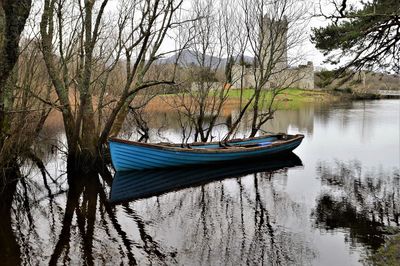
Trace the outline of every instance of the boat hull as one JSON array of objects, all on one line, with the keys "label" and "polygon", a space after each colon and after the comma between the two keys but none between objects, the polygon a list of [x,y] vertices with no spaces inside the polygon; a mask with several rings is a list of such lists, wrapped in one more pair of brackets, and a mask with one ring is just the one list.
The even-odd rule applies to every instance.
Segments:
[{"label": "boat hull", "polygon": [[[199,145],[194,148],[187,148],[171,147],[159,145],[146,144],[119,140],[109,140],[109,145],[114,168],[118,171],[125,171],[164,168],[195,165],[200,165],[232,161],[264,156],[273,156],[279,154],[290,152],[300,145],[303,135],[296,135],[297,137],[275,146],[273,141],[272,145],[262,146],[257,146],[258,143],[266,143],[264,138],[256,138],[257,142],[254,143],[254,147],[210,148]],[[243,141],[234,143],[245,143],[253,140],[245,140]]]},{"label": "boat hull", "polygon": [[255,160],[236,161],[235,163],[222,164],[223,163],[210,166],[192,167],[169,169],[158,169],[116,172],[112,184],[110,196],[110,202],[115,204],[120,203],[124,203],[129,201],[157,196],[173,191],[206,184],[217,180],[221,180],[227,178],[237,178],[247,175],[261,172],[272,173],[278,170],[286,169],[302,165],[301,159],[291,152],[280,157],[268,158],[259,157]]}]

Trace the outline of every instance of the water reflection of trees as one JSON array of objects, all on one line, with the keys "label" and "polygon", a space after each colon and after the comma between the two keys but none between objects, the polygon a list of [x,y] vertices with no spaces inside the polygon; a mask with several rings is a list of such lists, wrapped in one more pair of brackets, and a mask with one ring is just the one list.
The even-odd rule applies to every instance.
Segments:
[{"label": "water reflection of trees", "polygon": [[[167,136],[181,136],[185,140],[177,139],[173,141],[187,142],[194,141],[193,137],[195,130],[188,125],[190,122],[187,117],[182,117],[178,112],[161,112],[154,111],[146,113],[144,119],[140,125],[148,127],[148,137],[152,140],[170,141]],[[290,127],[298,128],[301,131],[312,135],[314,126],[314,114],[316,109],[321,108],[315,105],[305,106],[298,110],[279,110],[274,115],[275,119],[268,121],[261,129],[262,132],[268,131],[275,132],[287,132]],[[229,115],[225,116],[221,114],[219,118],[215,121],[211,135],[213,139],[222,139],[225,135],[227,131],[227,127],[237,115],[237,112],[230,110]],[[125,138],[140,139],[143,134],[134,134],[131,132],[139,131],[143,131],[140,126],[135,125],[136,116],[128,115],[128,122],[123,132]],[[249,114],[243,118],[243,120],[239,126],[237,137],[243,137],[248,131],[250,121]],[[206,129],[209,122],[209,117],[205,116],[203,121]]]},{"label": "water reflection of trees", "polygon": [[2,191],[0,193],[0,251],[0,260],[2,264],[9,265],[16,265],[20,264],[20,247],[16,239],[15,234],[13,229],[12,218],[12,205],[13,197],[16,191],[17,183],[15,179],[14,181],[2,187]]},{"label": "water reflection of trees", "polygon": [[280,170],[276,172],[265,172],[213,183],[118,206],[110,205],[108,201],[109,184],[111,177],[104,173],[101,177],[97,174],[71,175],[46,180],[45,187],[42,175],[12,184],[1,195],[0,207],[1,215],[0,258],[7,264],[83,264],[87,265],[102,264],[182,264],[244,264],[265,263],[272,264],[309,263],[315,255],[304,234],[285,229],[291,218],[307,220],[304,208],[290,200],[279,187],[285,185],[287,170]]},{"label": "water reflection of trees", "polygon": [[374,169],[364,172],[361,163],[357,161],[343,162],[337,160],[333,166],[328,163],[323,162],[319,163],[317,170],[322,183],[328,189],[317,198],[317,206],[312,214],[315,219],[315,225],[326,230],[344,229],[348,230],[349,235],[348,240],[353,244],[361,242],[375,249],[379,247],[384,241],[385,226],[400,226],[400,173],[398,168],[390,172],[385,172],[381,169]]},{"label": "water reflection of trees", "polygon": [[262,128],[267,131],[280,132],[287,132],[290,127],[296,128],[300,131],[311,135],[314,131],[314,116],[316,112],[320,107],[316,104],[312,105],[306,105],[299,109],[291,110],[278,110],[274,115],[274,119],[267,122]]},{"label": "water reflection of trees", "polygon": [[[1,192],[0,211],[2,218],[0,224],[0,259],[5,265],[30,264],[39,264],[47,262],[51,265],[64,264],[78,264],[91,265],[104,263],[136,265],[143,261],[163,264],[169,260],[174,261],[172,253],[165,252],[147,232],[147,226],[143,221],[129,205],[122,206],[123,210],[129,216],[129,220],[137,230],[137,237],[133,237],[123,226],[118,216],[118,210],[108,202],[108,187],[106,183],[111,180],[111,176],[101,179],[97,173],[90,174],[71,176],[67,178],[60,178],[55,182],[48,182],[46,190],[42,180],[30,180],[28,184],[22,179],[8,186]],[[67,186],[68,182],[68,192],[62,189]]]},{"label": "water reflection of trees", "polygon": [[318,122],[326,126],[330,123],[334,122],[339,124],[342,128],[347,130],[351,126],[356,126],[358,130],[358,133],[363,140],[371,136],[371,130],[376,122],[376,118],[371,111],[371,102],[366,102],[362,101],[358,102],[350,101],[346,101],[344,102],[327,105],[322,105],[315,109],[315,117]]},{"label": "water reflection of trees", "polygon": [[[280,186],[279,181],[286,178],[286,171],[281,171],[277,173],[260,173],[236,179],[211,183],[200,187],[188,189],[182,191],[135,203],[136,207],[145,219],[161,226],[151,228],[154,230],[153,234],[159,239],[175,239],[177,234],[183,234],[176,243],[171,243],[177,247],[177,261],[183,264],[237,265],[252,264],[285,265],[295,263],[308,265],[315,255],[313,250],[302,231],[297,233],[285,228],[291,219],[307,219],[304,208],[294,202],[280,189],[275,186]],[[156,204],[159,208],[150,208]],[[165,228],[169,229],[166,233]]]}]

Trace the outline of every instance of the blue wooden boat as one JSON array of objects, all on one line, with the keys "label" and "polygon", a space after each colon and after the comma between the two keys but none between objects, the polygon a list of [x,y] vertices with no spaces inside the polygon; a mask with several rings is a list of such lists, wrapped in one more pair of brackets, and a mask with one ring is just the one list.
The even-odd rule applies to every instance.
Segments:
[{"label": "blue wooden boat", "polygon": [[143,143],[113,138],[109,138],[109,146],[113,165],[116,171],[121,171],[152,169],[215,163],[246,159],[262,156],[273,156],[278,154],[287,153],[299,146],[304,136],[300,134],[295,135],[281,134],[276,134],[244,139],[237,139],[222,143],[214,142],[207,143],[177,144],[163,143],[153,144]]},{"label": "blue wooden boat", "polygon": [[286,169],[302,165],[300,158],[291,152],[281,156],[277,156],[270,158],[259,157],[255,160],[235,161],[235,164],[230,163],[216,164],[198,167],[183,167],[172,169],[160,169],[128,171],[116,172],[112,183],[110,195],[110,202],[114,204],[126,202],[161,195],[169,192],[206,184],[211,182],[228,178],[238,178],[247,175],[261,172],[266,173],[273,173],[279,170]]}]

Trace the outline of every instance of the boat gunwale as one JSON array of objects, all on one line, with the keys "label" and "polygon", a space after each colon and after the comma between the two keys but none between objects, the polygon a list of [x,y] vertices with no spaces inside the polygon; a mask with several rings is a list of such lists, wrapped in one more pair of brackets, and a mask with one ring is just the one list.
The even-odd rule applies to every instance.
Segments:
[{"label": "boat gunwale", "polygon": [[[214,145],[218,145],[221,143],[228,143],[228,144],[232,143],[236,143],[240,142],[247,141],[262,139],[270,137],[290,136],[296,136],[283,133],[278,133],[276,134],[264,135],[255,137],[243,138],[237,138],[229,140],[225,142],[220,141],[204,142],[194,142],[183,145],[196,146]],[[177,147],[181,148],[181,144],[175,143],[161,142],[155,144],[159,145],[163,145],[173,147]]]},{"label": "boat gunwale", "polygon": [[[248,146],[242,145],[222,147],[217,149],[213,148],[209,148],[195,149],[187,147],[181,147],[180,144],[164,144],[160,143],[156,144],[139,142],[127,140],[116,138],[109,138],[108,141],[111,142],[115,142],[125,144],[132,146],[139,146],[152,149],[156,149],[174,152],[214,153],[230,153],[243,152],[254,151],[272,148],[277,146],[281,146],[287,144],[301,140],[305,137],[303,134],[290,135],[288,134],[276,134],[274,135],[266,135],[257,137],[242,139],[237,139],[226,142],[229,143],[235,143],[243,141],[253,140],[258,139],[262,139],[267,137],[282,136],[290,136],[290,139],[282,140],[278,140],[268,145],[264,146]],[[202,143],[207,145],[214,144],[219,144],[219,142],[210,142],[206,143]],[[192,144],[188,144],[191,146],[200,146],[199,142]]]}]

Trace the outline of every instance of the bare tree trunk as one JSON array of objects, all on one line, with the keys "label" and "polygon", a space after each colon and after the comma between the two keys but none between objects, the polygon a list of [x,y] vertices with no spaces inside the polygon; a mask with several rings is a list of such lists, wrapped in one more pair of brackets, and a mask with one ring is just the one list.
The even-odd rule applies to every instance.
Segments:
[{"label": "bare tree trunk", "polygon": [[9,78],[18,59],[19,53],[19,46],[20,36],[24,28],[26,20],[29,15],[31,4],[31,0],[18,0],[14,1],[6,0],[2,0],[0,3],[0,148],[2,148],[10,127],[7,111],[10,107],[11,103],[10,97],[13,84],[8,83]]},{"label": "bare tree trunk", "polygon": [[122,107],[117,116],[116,117],[111,130],[110,133],[111,136],[117,136],[121,130],[124,122],[128,114],[129,110],[129,103],[125,103]]}]

